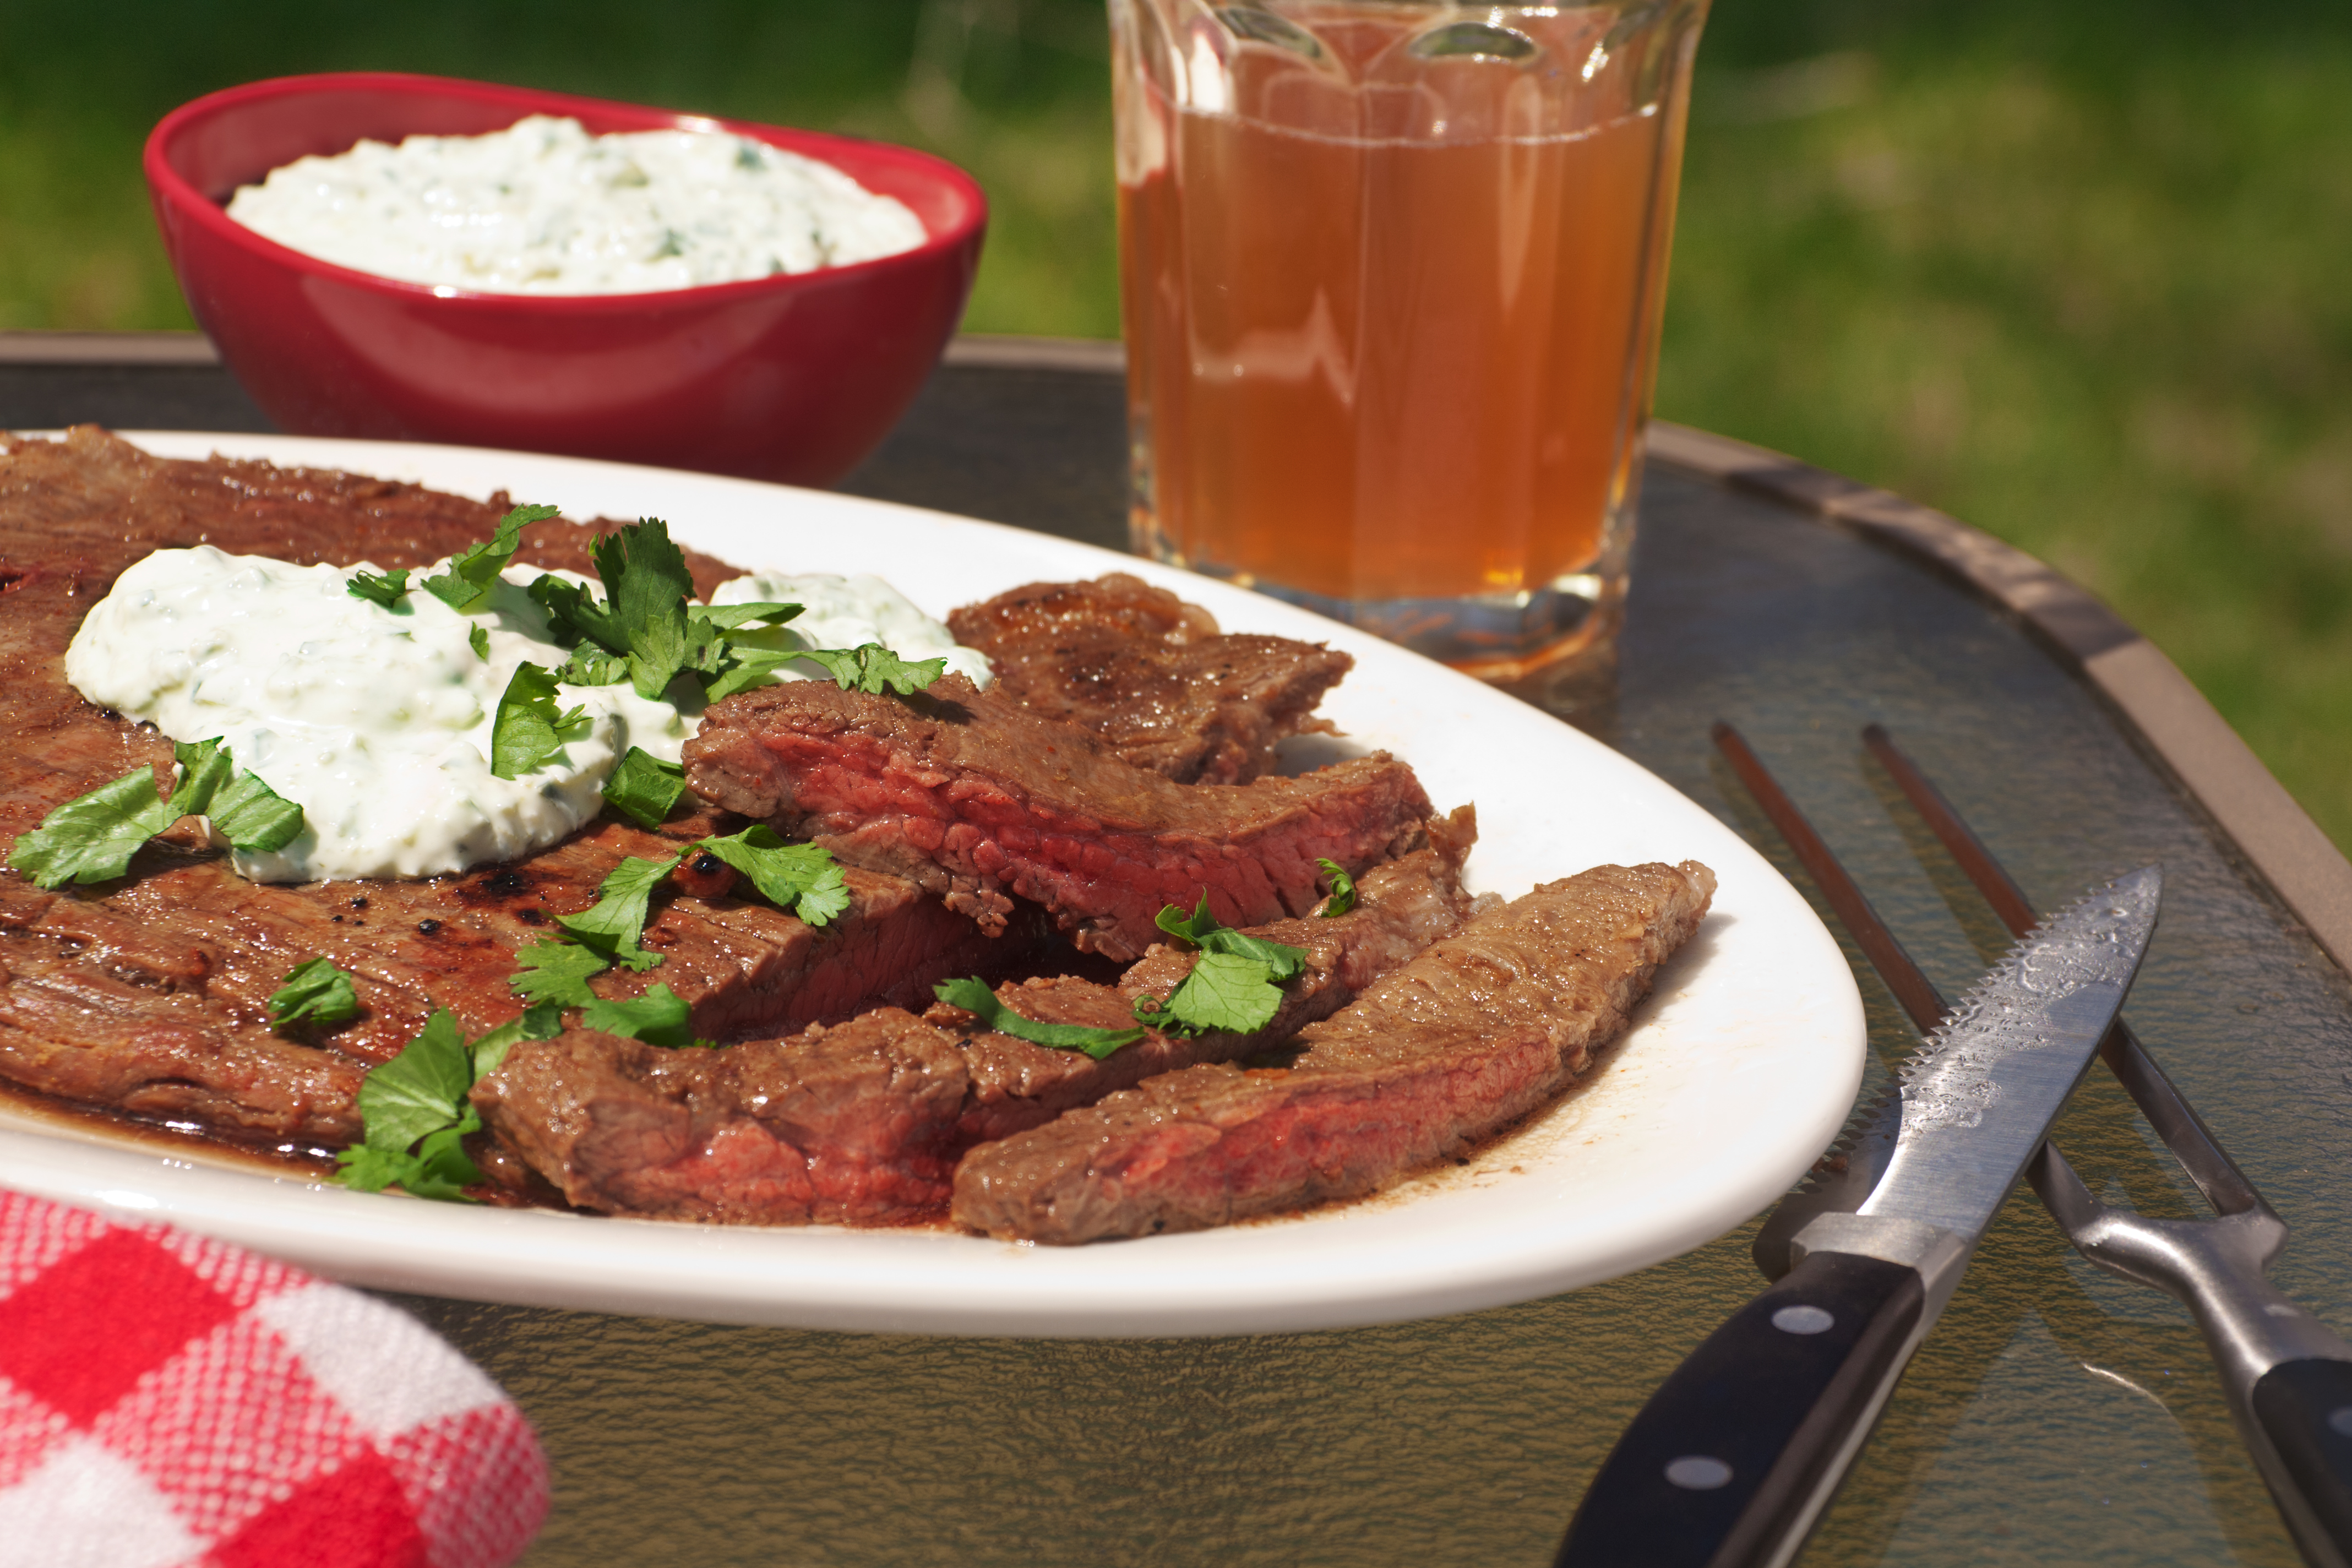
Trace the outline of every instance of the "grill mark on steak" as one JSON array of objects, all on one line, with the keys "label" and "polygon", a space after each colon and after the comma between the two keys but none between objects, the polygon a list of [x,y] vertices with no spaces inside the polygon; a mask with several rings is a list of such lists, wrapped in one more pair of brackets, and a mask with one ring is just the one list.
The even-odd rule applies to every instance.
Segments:
[{"label": "grill mark on steak", "polygon": [[[366,1066],[395,1055],[440,1005],[478,1032],[513,1016],[521,1005],[507,986],[517,949],[541,939],[551,918],[587,908],[604,877],[627,856],[669,857],[685,841],[741,824],[696,809],[649,833],[608,819],[524,862],[425,881],[261,885],[243,881],[184,832],[142,851],[125,881],[47,892],[0,870],[0,1075],[33,1090],[137,1114],[204,1122],[227,1137],[339,1145],[358,1136],[352,1097]],[[62,655],[85,614],[123,569],[166,541],[212,543],[229,552],[416,568],[489,534],[509,501],[478,502],[386,481],[247,462],[163,460],[87,426],[57,442],[0,440],[0,569],[20,574],[0,620],[0,844],[30,829],[54,806],[139,767],[170,763],[170,742],[85,703],[63,678]],[[851,908],[820,933],[767,905],[670,895],[646,934],[666,963],[643,975],[600,975],[594,989],[617,998],[665,983],[692,1005],[696,1030],[714,1038],[849,1016],[877,997],[928,1001],[929,982],[1006,952],[895,878],[850,869]],[[295,963],[321,954],[355,973],[363,1016],[350,1026],[289,1042],[269,1034],[266,1004]],[[594,527],[551,521],[532,528],[517,560],[591,573]],[[698,591],[707,594],[735,569],[689,550]]]},{"label": "grill mark on steak", "polygon": [[[1253,1034],[1165,1035],[1154,1031],[1101,1061],[974,1027],[971,1015],[940,1005],[922,1020],[894,1007],[787,1039],[744,1042],[717,1053],[669,1052],[584,1031],[519,1045],[473,1091],[488,1130],[578,1206],[608,1213],[737,1223],[787,1224],[835,1218],[874,1223],[936,1218],[947,1203],[955,1159],[974,1143],[1028,1128],[1157,1074],[1199,1062],[1240,1058],[1334,1011],[1467,919],[1471,902],[1457,877],[1475,826],[1466,808],[1435,828],[1436,846],[1367,873],[1349,915],[1280,921],[1253,932],[1305,948],[1307,963],[1267,1027]],[[1129,1028],[1135,997],[1172,988],[1192,959],[1160,948],[1114,986],[1067,977],[999,987],[1005,1004],[1038,1021]],[[823,1121],[802,1108],[826,1105]]]},{"label": "grill mark on steak", "polygon": [[1016,896],[1045,906],[1081,949],[1131,961],[1158,936],[1152,917],[1168,903],[1190,908],[1204,892],[1221,921],[1240,928],[1307,911],[1318,900],[1317,858],[1330,858],[1355,874],[1419,846],[1432,807],[1410,767],[1381,752],[1307,774],[1218,788],[1179,784],[1118,759],[1089,732],[982,695],[965,677],[950,675],[913,700],[874,696],[814,681],[756,689],[714,705],[685,751],[688,785],[704,799],[821,844],[843,862],[908,878],[995,931]]},{"label": "grill mark on steak", "polygon": [[1379,1189],[1520,1118],[1582,1071],[1595,1048],[1619,1033],[1663,961],[1697,928],[1711,898],[1715,878],[1703,865],[1601,867],[1549,885],[1484,916],[1377,983],[1346,1010],[1301,1032],[1307,1049],[1293,1068],[1249,1070],[1212,1063],[1169,1073],[1040,1128],[973,1150],[957,1170],[952,1215],[961,1225],[996,1237],[1062,1244],[1198,1228]]},{"label": "grill mark on steak", "polygon": [[1352,668],[1352,657],[1315,644],[1257,635],[1222,635],[1209,612],[1122,572],[1090,582],[1033,584],[950,614],[948,623],[958,642],[988,654],[996,677],[991,691],[1038,715],[1081,726],[1097,735],[1113,755],[1181,783],[1243,783],[1269,770],[1277,742],[1304,730],[1330,728],[1311,715],[1323,695]]}]

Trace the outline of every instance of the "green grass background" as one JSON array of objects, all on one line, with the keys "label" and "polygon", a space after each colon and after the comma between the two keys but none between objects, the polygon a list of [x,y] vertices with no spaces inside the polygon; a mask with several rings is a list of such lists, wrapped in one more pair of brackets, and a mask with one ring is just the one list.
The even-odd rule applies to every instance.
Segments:
[{"label": "green grass background", "polygon": [[[2103,595],[2181,664],[2340,845],[2352,843],[2352,7],[2338,0],[1719,0],[1702,52],[1658,397],[1660,414],[1777,447],[1933,503],[2037,552]],[[1115,335],[1117,319],[1103,16],[1097,0],[709,0],[382,4],[125,0],[96,11],[0,0],[0,328],[133,328],[190,325],[154,238],[137,168],[141,140],[161,112],[205,90],[260,76],[331,68],[404,68],[476,76],[907,141],[950,155],[983,180],[996,217],[967,325],[976,331]]]}]

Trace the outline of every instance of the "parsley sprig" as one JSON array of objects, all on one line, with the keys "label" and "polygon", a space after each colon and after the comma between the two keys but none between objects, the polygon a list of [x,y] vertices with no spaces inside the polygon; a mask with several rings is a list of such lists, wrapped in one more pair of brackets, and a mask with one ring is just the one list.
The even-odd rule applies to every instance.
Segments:
[{"label": "parsley sprig", "polygon": [[363,1142],[339,1153],[335,1181],[358,1191],[376,1192],[394,1184],[414,1197],[467,1202],[464,1190],[485,1178],[463,1149],[462,1139],[481,1130],[480,1117],[467,1098],[474,1084],[499,1066],[513,1045],[524,1039],[550,1039],[561,1031],[560,1009],[541,1004],[470,1043],[465,1042],[453,1012],[442,1008],[398,1056],[371,1070],[358,1090],[357,1102],[362,1120]]},{"label": "parsley sprig", "polygon": [[216,738],[175,745],[178,781],[169,796],[158,796],[152,769],[142,768],[53,809],[35,830],[16,839],[6,863],[43,889],[105,881],[124,876],[136,851],[184,816],[202,816],[234,848],[253,852],[275,851],[292,840],[303,828],[301,807],[278,796],[252,773],[236,770],[229,750]]},{"label": "parsley sprig", "polygon": [[1190,917],[1179,906],[1164,906],[1154,920],[1159,929],[1201,952],[1192,970],[1163,1003],[1149,997],[1139,999],[1134,1009],[1138,1020],[1158,1029],[1251,1034],[1269,1024],[1282,1005],[1281,984],[1303,973],[1307,955],[1304,950],[1225,928],[1211,912],[1205,893]]}]

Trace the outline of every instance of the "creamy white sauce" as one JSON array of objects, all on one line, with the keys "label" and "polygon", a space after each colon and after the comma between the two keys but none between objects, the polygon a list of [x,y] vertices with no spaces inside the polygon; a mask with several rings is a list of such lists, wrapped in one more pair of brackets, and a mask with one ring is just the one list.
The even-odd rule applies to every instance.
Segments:
[{"label": "creamy white sauce", "polygon": [[[86,699],[187,742],[220,736],[237,763],[305,811],[303,833],[277,853],[230,852],[236,871],[255,881],[425,877],[521,857],[558,842],[599,814],[604,784],[631,745],[674,763],[700,721],[697,710],[638,697],[629,684],[560,689],[559,706],[583,708],[591,724],[549,767],[513,781],[495,777],[488,763],[497,705],[520,663],[555,668],[570,658],[525,590],[540,570],[510,566],[484,607],[461,615],[420,586],[446,563],[410,574],[411,590],[390,609],[350,595],[347,580],[371,564],[303,566],[204,547],[158,551],[128,569],[84,620],[66,655],[67,678]],[[714,602],[800,601],[810,607],[798,625],[816,634],[779,647],[849,647],[877,640],[908,659],[950,655],[952,667],[986,677],[987,662],[878,578],[789,577],[769,574],[732,581]],[[469,643],[475,627],[487,632],[487,660]]]},{"label": "creamy white sauce", "polygon": [[[984,688],[993,677],[986,654],[958,645],[946,626],[927,615],[882,578],[875,575],[787,574],[766,571],[721,584],[709,599],[715,605],[768,602],[800,604],[803,611],[782,627],[755,631],[745,638],[775,648],[850,648],[878,642],[904,658],[914,661],[945,657],[949,672],[964,674]],[[778,670],[779,679],[807,679],[824,676],[821,667],[802,662]]]},{"label": "creamy white sauce", "polygon": [[489,292],[571,295],[658,291],[813,270],[899,253],[924,244],[927,231],[910,210],[829,165],[733,134],[677,131],[590,136],[577,121],[533,115],[505,131],[480,136],[410,136],[396,147],[368,140],[334,157],[303,157],[236,191],[226,209],[231,217],[282,245],[340,265],[408,281]]}]

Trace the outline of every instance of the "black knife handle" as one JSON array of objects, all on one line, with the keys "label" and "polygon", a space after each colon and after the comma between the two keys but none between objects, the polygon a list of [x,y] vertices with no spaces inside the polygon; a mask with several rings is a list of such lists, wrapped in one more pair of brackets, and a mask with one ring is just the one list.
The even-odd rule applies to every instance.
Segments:
[{"label": "black knife handle", "polygon": [[1926,1303],[1922,1277],[1911,1267],[1851,1253],[1814,1252],[1719,1328],[1685,1360],[1638,1414],[1589,1487],[1556,1561],[1559,1568],[1727,1568],[1770,1563],[1790,1552],[1842,1474],[1887,1390],[1899,1376]]},{"label": "black knife handle", "polygon": [[[2280,1495],[2281,1507],[2300,1539],[2315,1528],[2326,1542],[2301,1541],[2306,1556],[2315,1563],[2352,1561],[2352,1362],[2312,1359],[2286,1362],[2272,1367],[2254,1384],[2249,1400],[2253,1417],[2277,1455],[2284,1480],[2292,1484],[2295,1496]],[[2266,1476],[2274,1490],[2281,1490],[2281,1477]],[[2332,1559],[2323,1549],[2332,1545]]]}]

